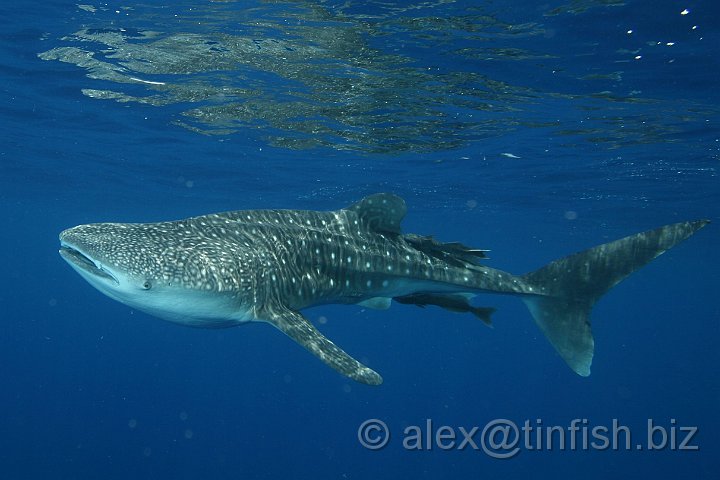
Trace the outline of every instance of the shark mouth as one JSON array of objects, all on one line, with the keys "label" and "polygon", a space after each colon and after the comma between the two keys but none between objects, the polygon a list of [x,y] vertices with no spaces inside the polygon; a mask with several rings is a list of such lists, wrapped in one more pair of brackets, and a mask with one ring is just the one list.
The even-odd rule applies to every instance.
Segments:
[{"label": "shark mouth", "polygon": [[116,277],[99,263],[81,252],[81,251],[67,244],[62,243],[59,252],[63,258],[74,266],[91,274],[98,277],[104,278],[113,282],[117,285],[121,284]]}]

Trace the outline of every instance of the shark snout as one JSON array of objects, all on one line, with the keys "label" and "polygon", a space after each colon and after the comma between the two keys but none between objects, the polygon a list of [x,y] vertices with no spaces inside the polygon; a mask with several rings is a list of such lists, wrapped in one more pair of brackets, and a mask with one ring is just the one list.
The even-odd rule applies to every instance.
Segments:
[{"label": "shark snout", "polygon": [[59,253],[63,259],[67,262],[79,273],[89,280],[92,279],[109,281],[118,286],[120,283],[117,277],[85,244],[82,240],[82,236],[78,236],[76,232],[84,226],[80,226],[65,230],[59,235],[60,245]]}]

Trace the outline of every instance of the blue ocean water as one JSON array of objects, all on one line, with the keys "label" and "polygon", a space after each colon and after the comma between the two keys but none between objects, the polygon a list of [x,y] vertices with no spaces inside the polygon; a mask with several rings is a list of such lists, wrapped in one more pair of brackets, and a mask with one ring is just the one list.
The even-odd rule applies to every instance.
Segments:
[{"label": "blue ocean water", "polygon": [[[706,478],[718,471],[720,381],[717,224],[720,219],[719,134],[720,8],[712,1],[585,0],[511,1],[195,1],[79,4],[63,0],[36,3],[21,0],[0,5],[0,77],[2,81],[0,176],[2,263],[0,362],[0,473],[1,479],[168,478],[319,478],[605,477]],[[592,376],[579,378],[563,364],[518,299],[483,295],[475,304],[498,307],[492,330],[471,316],[401,304],[382,312],[354,306],[323,306],[304,312],[328,337],[384,375],[384,385],[370,388],[341,377],[269,326],[259,324],[224,330],[196,330],[165,323],[106,298],[78,277],[57,254],[59,231],[78,224],[105,221],[158,221],[227,210],[258,208],[337,209],[380,190],[397,193],[409,204],[404,230],[491,249],[490,266],[524,274],[566,254],[667,223],[705,217],[715,222],[616,287],[598,303],[592,315],[596,347]],[[494,459],[492,446],[505,430],[485,439],[481,431],[499,418],[536,428],[513,458]],[[473,444],[417,449],[408,444],[414,425],[425,431],[473,432]],[[613,426],[613,419],[633,434],[629,450],[622,430],[618,449],[581,444],[589,428]],[[358,439],[358,427],[368,419],[381,419],[391,432],[387,447],[368,450]],[[535,435],[544,426],[565,428],[566,446],[539,444]],[[665,448],[647,449],[648,421],[668,432]],[[581,426],[574,449],[569,446],[570,424]],[[656,428],[651,439],[658,448],[663,436]]]}]

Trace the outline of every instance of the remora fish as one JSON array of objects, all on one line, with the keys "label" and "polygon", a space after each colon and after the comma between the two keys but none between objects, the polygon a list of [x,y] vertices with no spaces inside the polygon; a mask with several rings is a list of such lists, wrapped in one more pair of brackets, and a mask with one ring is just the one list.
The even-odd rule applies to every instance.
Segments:
[{"label": "remora fish", "polygon": [[386,309],[393,300],[422,306],[434,304],[452,311],[471,312],[488,323],[493,309],[472,306],[467,298],[480,293],[516,294],[526,303],[535,321],[562,358],[578,375],[589,376],[594,347],[589,317],[592,306],[608,290],[642,266],[695,233],[709,222],[705,220],[677,223],[617,240],[555,261],[531,273],[517,276],[479,264],[487,251],[470,248],[458,243],[441,243],[430,237],[401,233],[400,224],[407,210],[404,200],[391,194],[374,194],[344,209],[327,212],[292,210],[251,210],[212,214],[176,221],[153,223],[104,223],[81,225],[60,233],[60,254],[90,284],[113,299],[166,320],[195,327],[227,327],[254,321],[269,322],[337,371],[357,381],[373,385],[383,383],[380,375],[351,357],[324,336],[299,312],[305,308],[328,303],[356,304]]}]

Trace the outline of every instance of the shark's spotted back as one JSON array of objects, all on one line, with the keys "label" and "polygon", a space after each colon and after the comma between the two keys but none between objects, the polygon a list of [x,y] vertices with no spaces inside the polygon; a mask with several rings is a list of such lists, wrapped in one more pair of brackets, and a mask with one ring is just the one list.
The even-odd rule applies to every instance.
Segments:
[{"label": "shark's spotted back", "polygon": [[482,265],[485,250],[470,248],[458,243],[440,243],[431,237],[402,233],[400,224],[406,213],[405,201],[391,194],[375,194],[341,210],[326,212],[295,210],[249,210],[206,215],[178,221],[140,224],[106,223],[83,225],[61,232],[61,255],[91,284],[114,299],[167,320],[196,327],[227,327],[251,321],[269,322],[342,374],[367,384],[379,384],[383,379],[328,340],[300,313],[302,309],[325,303],[354,303],[376,308],[387,308],[393,299],[400,303],[439,306],[455,312],[470,312],[489,324],[493,308],[473,306],[468,299],[479,293],[498,293],[518,295],[526,302],[535,320],[564,360],[580,375],[589,375],[594,347],[589,320],[590,309],[603,293],[641,266],[696,232],[706,221],[677,223],[613,242],[558,260],[528,275],[517,276]]}]

